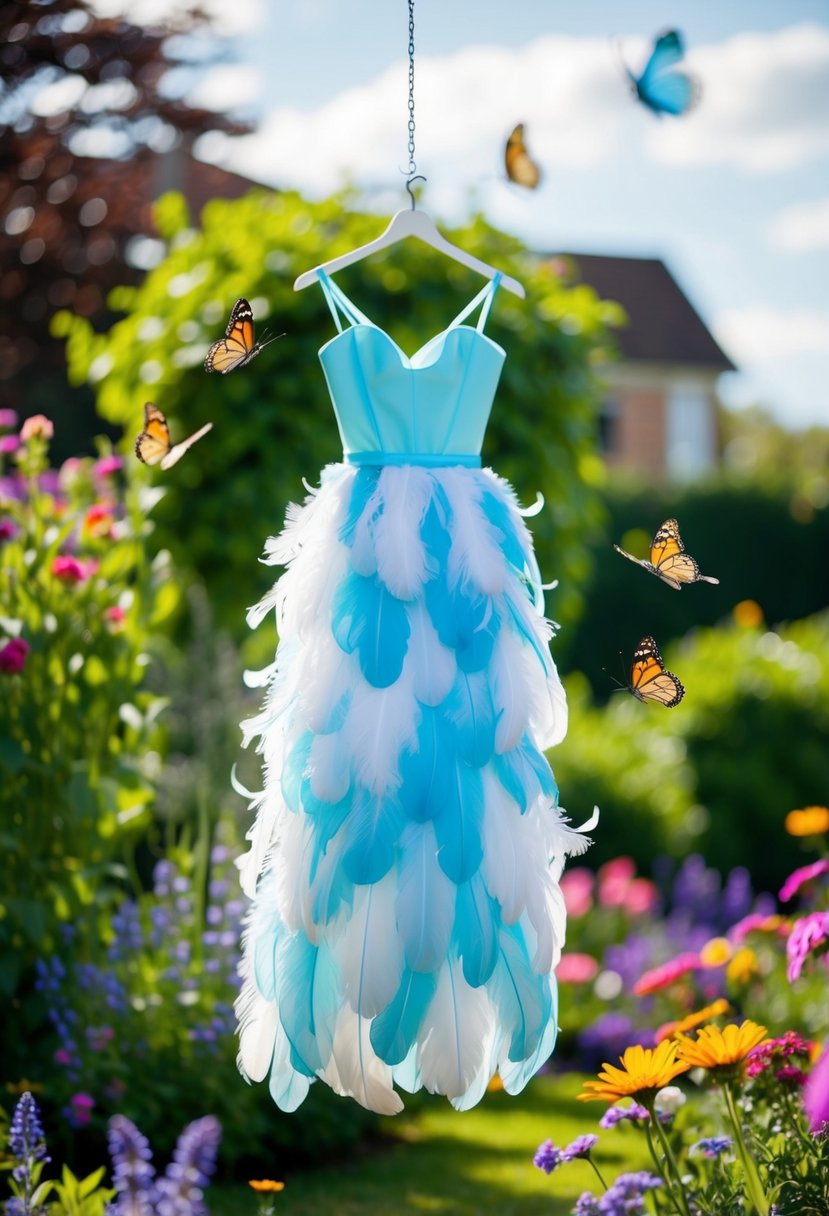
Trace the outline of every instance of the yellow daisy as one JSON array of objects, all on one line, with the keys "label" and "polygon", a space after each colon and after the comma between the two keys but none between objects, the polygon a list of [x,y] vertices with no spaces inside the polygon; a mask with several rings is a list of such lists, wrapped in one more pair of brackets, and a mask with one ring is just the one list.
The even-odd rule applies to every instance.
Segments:
[{"label": "yellow daisy", "polygon": [[645,1101],[671,1082],[678,1075],[686,1071],[689,1066],[685,1061],[677,1058],[677,1043],[665,1040],[652,1050],[637,1045],[627,1048],[620,1058],[621,1069],[606,1063],[598,1074],[599,1080],[586,1082],[582,1093],[578,1095],[579,1100],[603,1100],[611,1104],[629,1096],[637,1100]]},{"label": "yellow daisy", "polygon": [[717,937],[708,941],[700,951],[700,960],[703,966],[714,968],[721,966],[729,961],[733,953],[733,948],[730,942],[725,937]]},{"label": "yellow daisy", "polygon": [[743,947],[736,951],[726,969],[726,976],[729,981],[738,984],[746,984],[760,971],[759,960],[755,952],[750,947]]},{"label": "yellow daisy", "polygon": [[281,1181],[277,1181],[270,1179],[264,1179],[260,1180],[250,1180],[248,1184],[256,1193],[277,1193],[284,1189],[285,1183]]},{"label": "yellow daisy", "polygon": [[730,1012],[731,1008],[727,1000],[720,998],[714,1002],[695,1012],[679,1020],[669,1022],[660,1027],[656,1033],[656,1042],[659,1043],[666,1039],[672,1038],[694,1029],[701,1025]]},{"label": "yellow daisy", "polygon": [[713,1025],[702,1026],[695,1040],[682,1036],[678,1036],[677,1043],[679,1055],[689,1068],[698,1067],[710,1070],[729,1070],[743,1062],[748,1055],[766,1036],[767,1029],[747,1019],[739,1026],[731,1024],[722,1029]]}]

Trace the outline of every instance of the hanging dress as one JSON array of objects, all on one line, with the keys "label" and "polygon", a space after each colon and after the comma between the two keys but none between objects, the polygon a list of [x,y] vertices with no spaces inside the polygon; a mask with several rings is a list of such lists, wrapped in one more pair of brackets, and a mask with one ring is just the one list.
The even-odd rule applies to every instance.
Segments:
[{"label": "hanging dress", "polygon": [[[240,1068],[251,1081],[267,1078],[279,1108],[293,1111],[317,1078],[370,1109],[389,1115],[403,1109],[397,1088],[444,1093],[459,1110],[478,1103],[495,1071],[509,1093],[518,1093],[551,1053],[558,1029],[554,968],[564,940],[565,912],[558,881],[566,854],[582,852],[589,841],[567,826],[557,807],[558,790],[544,753],[566,734],[567,703],[547,646],[551,635],[531,541],[512,488],[480,463],[480,449],[506,352],[483,332],[499,276],[492,280],[454,321],[410,358],[321,271],[319,278],[339,331],[319,352],[343,443],[344,461],[327,467],[303,506],[290,505],[282,534],[266,543],[266,562],[287,567],[273,589],[247,617],[254,628],[275,608],[279,641],[274,665],[247,680],[268,687],[263,711],[243,726],[246,743],[257,736],[266,774],[246,857],[239,862],[244,889],[254,898],[246,932],[239,999]],[[463,322],[481,305],[476,327]]]}]

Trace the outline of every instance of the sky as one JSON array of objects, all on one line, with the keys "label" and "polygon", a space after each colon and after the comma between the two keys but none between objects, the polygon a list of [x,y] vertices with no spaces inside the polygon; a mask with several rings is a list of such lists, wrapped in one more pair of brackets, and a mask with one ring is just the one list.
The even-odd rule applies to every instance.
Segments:
[{"label": "sky", "polygon": [[[538,250],[661,256],[741,371],[721,378],[721,396],[730,405],[765,404],[789,427],[829,421],[829,0],[687,0],[675,3],[529,0],[415,0],[417,160],[427,179],[421,203],[439,222],[460,223],[473,208]],[[257,180],[322,197],[348,181],[364,190],[364,205],[384,216],[407,203],[400,169],[406,164],[407,4],[401,0],[234,0],[235,30],[226,60],[192,88],[192,99],[220,108],[233,104],[259,124],[256,134],[231,143],[221,136],[202,140],[198,153]],[[656,118],[632,98],[620,64],[641,67],[655,34],[673,26],[685,32],[688,67],[702,82],[701,104],[683,119]],[[545,170],[542,186],[531,194],[503,180],[503,140],[517,121],[525,121],[529,148]]]}]

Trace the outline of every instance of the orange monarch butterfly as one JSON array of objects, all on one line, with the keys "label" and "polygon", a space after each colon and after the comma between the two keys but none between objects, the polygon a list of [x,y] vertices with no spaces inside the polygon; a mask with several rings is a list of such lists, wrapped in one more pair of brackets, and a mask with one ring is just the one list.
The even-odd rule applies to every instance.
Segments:
[{"label": "orange monarch butterfly", "polygon": [[631,672],[631,680],[628,690],[642,702],[655,701],[669,708],[676,706],[685,694],[684,686],[674,674],[666,670],[654,638],[646,635],[639,643],[634,654]]},{"label": "orange monarch butterfly", "polygon": [[279,335],[257,342],[255,340],[253,311],[247,299],[240,298],[233,307],[224,337],[213,343],[209,349],[204,362],[205,370],[209,372],[215,371],[225,374],[248,363],[269,344],[285,334]]},{"label": "orange monarch butterfly", "polygon": [[212,429],[213,423],[209,422],[186,439],[175,445],[171,444],[169,428],[164,413],[152,403],[147,402],[144,407],[144,429],[136,438],[134,448],[136,456],[144,463],[151,465],[159,464],[164,471],[175,465],[192,445]]},{"label": "orange monarch butterfly", "polygon": [[695,559],[686,553],[680,535],[677,521],[672,518],[663,522],[653,538],[650,549],[650,560],[642,560],[635,557],[614,543],[614,549],[629,560],[641,566],[675,589],[680,590],[682,585],[703,581],[714,584],[719,584],[719,579],[702,574]]},{"label": "orange monarch butterfly", "polygon": [[524,123],[519,123],[514,129],[508,139],[505,149],[505,165],[507,176],[509,180],[528,189],[535,189],[539,184],[542,174],[539,166],[530,156],[524,140]]}]

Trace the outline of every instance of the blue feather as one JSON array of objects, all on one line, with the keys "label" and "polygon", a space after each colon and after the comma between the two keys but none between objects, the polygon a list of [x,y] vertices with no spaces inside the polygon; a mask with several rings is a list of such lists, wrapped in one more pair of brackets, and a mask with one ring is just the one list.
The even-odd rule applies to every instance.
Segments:
[{"label": "blue feather", "polygon": [[389,1065],[399,1065],[408,1054],[415,1041],[420,1026],[436,989],[436,976],[431,973],[417,973],[405,968],[397,992],[388,1006],[373,1019],[370,1030],[371,1043],[378,1057]]},{"label": "blue feather", "polygon": [[311,1001],[318,950],[302,932],[295,932],[282,941],[276,960],[276,979],[280,1020],[291,1045],[291,1062],[296,1070],[311,1076],[323,1066],[316,1038]]},{"label": "blue feather", "polygon": [[328,803],[316,798],[312,793],[310,779],[304,778],[301,787],[301,801],[303,809],[309,817],[313,838],[313,850],[309,871],[309,882],[314,880],[321,858],[325,853],[330,842],[347,820],[351,811],[351,800],[348,795],[336,803]]},{"label": "blue feather", "polygon": [[494,753],[495,724],[495,711],[489,684],[484,674],[459,672],[452,690],[442,706],[458,755],[467,763],[475,767],[482,767]]},{"label": "blue feather", "polygon": [[332,629],[335,640],[344,652],[350,654],[357,650],[362,671],[367,681],[374,687],[385,688],[394,683],[400,676],[407,649],[410,627],[404,603],[391,594],[377,576],[365,577],[352,572],[340,584],[334,595]]},{"label": "blue feather", "polygon": [[507,560],[521,573],[525,572],[528,556],[511,520],[507,504],[486,489],[481,498],[481,505],[490,523],[502,534],[502,549]]},{"label": "blue feather", "polygon": [[477,872],[483,857],[483,848],[481,836],[484,810],[483,783],[480,770],[457,760],[454,766],[446,800],[435,812],[434,825],[438,846],[438,860],[442,870],[456,885],[465,882]]},{"label": "blue feather", "polygon": [[296,741],[283,765],[281,780],[282,794],[286,805],[292,812],[298,812],[301,804],[301,789],[309,761],[311,748],[315,736],[307,730]]},{"label": "blue feather", "polygon": [[522,815],[541,793],[558,804],[559,792],[551,769],[543,754],[534,746],[529,737],[525,734],[515,749],[494,756],[493,766],[497,777],[506,791],[518,805]]},{"label": "blue feather", "polygon": [[500,618],[490,597],[469,590],[465,592],[460,588],[455,591],[453,598],[453,608],[457,624],[456,635],[456,657],[459,669],[466,672],[481,671],[490,661],[494,644],[500,625]]},{"label": "blue feather", "polygon": [[499,1005],[501,1025],[514,1028],[507,1057],[513,1061],[524,1061],[536,1052],[553,1014],[553,1000],[548,977],[533,973],[522,931],[518,925],[502,927],[500,938],[500,955],[493,994]]},{"label": "blue feather", "polygon": [[433,817],[448,795],[451,768],[454,752],[451,735],[441,714],[431,707],[422,706],[416,751],[404,751],[400,758],[401,785],[398,796],[404,812],[413,820],[425,821]]},{"label": "blue feather", "polygon": [[550,1011],[547,1023],[536,1049],[527,1060],[503,1063],[499,1069],[504,1085],[505,1091],[513,1095],[521,1092],[529,1080],[547,1060],[555,1047],[558,1030],[558,1014],[557,985],[554,977],[549,976],[544,980],[549,987],[550,1003]]},{"label": "blue feather", "polygon": [[490,978],[497,962],[499,949],[498,933],[499,923],[499,913],[498,904],[489,894],[479,873],[472,878],[458,886],[456,901],[456,913],[453,936],[462,964],[464,978],[471,987],[479,987]]},{"label": "blue feather", "polygon": [[270,1093],[278,1108],[287,1113],[295,1111],[301,1104],[307,1095],[310,1082],[308,1077],[292,1068],[286,1069],[278,1068],[275,1060],[270,1073],[269,1086]]},{"label": "blue feather", "polygon": [[284,931],[280,921],[275,921],[272,925],[259,931],[256,937],[253,953],[253,973],[257,989],[264,999],[270,1001],[275,1000],[276,986],[276,956]]},{"label": "blue feather", "polygon": [[350,548],[353,544],[355,529],[370,497],[376,488],[380,472],[379,466],[362,466],[358,468],[353,482],[351,496],[347,513],[339,532],[339,539]]},{"label": "blue feather", "polygon": [[352,809],[344,828],[344,841],[343,868],[347,876],[357,885],[378,882],[392,866],[398,841],[405,819],[398,800],[395,796],[376,795],[360,787],[355,791]]}]

